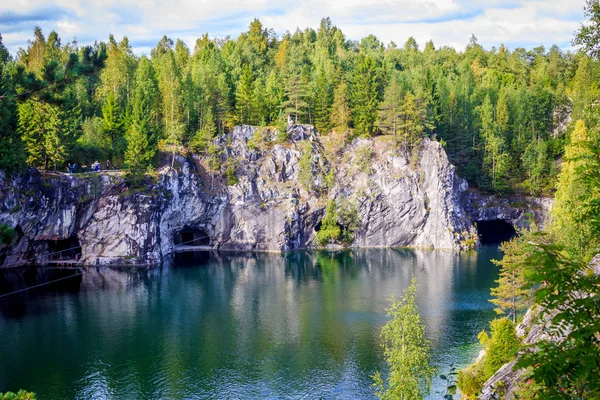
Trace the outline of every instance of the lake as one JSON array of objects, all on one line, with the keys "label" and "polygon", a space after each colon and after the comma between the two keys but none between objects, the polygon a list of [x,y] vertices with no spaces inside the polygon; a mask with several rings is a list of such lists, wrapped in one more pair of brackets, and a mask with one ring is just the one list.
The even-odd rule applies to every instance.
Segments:
[{"label": "lake", "polygon": [[[494,316],[493,305],[488,302],[489,292],[500,269],[489,261],[502,256],[496,245],[468,253],[399,249],[368,249],[337,252],[241,253],[180,253],[159,268],[118,268],[88,267],[82,270],[20,269],[0,270],[0,294],[65,277],[56,283],[0,299],[0,391],[26,389],[37,393],[39,399],[118,399],[291,398],[324,398],[361,399],[373,397],[372,374],[384,368],[378,334],[387,320],[385,312],[390,296],[400,297],[414,275],[417,280],[417,300],[440,373],[448,372],[451,362],[464,367],[478,354],[477,335]],[[444,383],[437,380],[431,398],[439,398]]]}]

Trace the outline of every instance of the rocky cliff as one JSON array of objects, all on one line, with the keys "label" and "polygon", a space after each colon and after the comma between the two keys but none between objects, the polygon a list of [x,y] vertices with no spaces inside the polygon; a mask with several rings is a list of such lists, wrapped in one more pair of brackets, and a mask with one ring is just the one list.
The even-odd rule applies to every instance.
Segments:
[{"label": "rocky cliff", "polygon": [[[362,247],[411,246],[456,249],[468,238],[481,209],[476,200],[465,201],[466,181],[458,177],[439,143],[425,139],[420,150],[418,165],[411,165],[390,138],[357,139],[349,144],[335,144],[330,136],[323,140],[313,127],[305,125],[289,126],[285,137],[273,130],[241,125],[216,140],[221,150],[218,166],[211,171],[205,158],[196,156],[178,159],[175,168],[163,167],[153,181],[141,189],[131,190],[120,173],[80,174],[72,175],[40,173],[32,169],[19,176],[0,176],[0,222],[15,228],[16,236],[11,245],[0,245],[0,263],[5,266],[16,265],[30,258],[71,248],[84,263],[99,264],[156,263],[172,252],[177,241],[181,242],[185,232],[203,240],[207,246],[224,250],[251,250],[282,251],[316,246],[315,235],[320,226],[328,201],[332,198],[344,217],[347,245]],[[224,177],[227,169],[235,173],[235,181],[227,183]],[[44,262],[43,256],[34,261]]]}]

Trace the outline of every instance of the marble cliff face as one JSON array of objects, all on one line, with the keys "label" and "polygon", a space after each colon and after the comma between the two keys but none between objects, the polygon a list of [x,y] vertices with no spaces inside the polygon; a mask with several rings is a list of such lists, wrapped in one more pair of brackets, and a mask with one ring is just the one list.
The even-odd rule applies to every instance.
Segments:
[{"label": "marble cliff face", "polygon": [[287,140],[279,141],[277,132],[249,126],[238,126],[232,132],[217,139],[223,151],[221,162],[234,165],[237,183],[227,186],[222,173],[209,173],[199,157],[179,158],[174,169],[167,166],[160,169],[157,180],[142,189],[130,190],[122,176],[112,173],[65,175],[42,174],[32,169],[18,176],[0,175],[0,222],[12,226],[17,234],[11,245],[0,245],[0,263],[6,266],[53,251],[57,241],[81,246],[81,261],[92,264],[158,263],[173,251],[177,238],[183,231],[196,233],[208,246],[223,250],[251,250],[280,251],[316,247],[316,236],[330,198],[352,215],[352,232],[349,245],[357,247],[385,247],[406,246],[458,249],[475,233],[474,221],[503,219],[517,226],[522,226],[527,211],[535,212],[542,222],[549,206],[545,201],[532,199],[524,207],[469,191],[467,181],[458,177],[443,148],[438,142],[425,139],[422,144],[417,165],[411,165],[389,138],[357,139],[349,144],[325,147],[326,140],[310,125],[291,125],[287,131]]}]

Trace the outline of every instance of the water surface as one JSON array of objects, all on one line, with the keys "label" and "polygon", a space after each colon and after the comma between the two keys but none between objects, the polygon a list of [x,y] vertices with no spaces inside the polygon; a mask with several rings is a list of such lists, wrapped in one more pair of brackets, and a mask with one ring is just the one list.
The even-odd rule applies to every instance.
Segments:
[{"label": "water surface", "polygon": [[[417,299],[434,351],[434,359],[444,373],[451,363],[465,365],[477,354],[476,335],[494,315],[488,292],[499,272],[489,259],[501,257],[497,247],[487,247],[475,252],[460,255],[453,252],[385,249],[336,252],[293,252],[285,254],[232,254],[186,253],[160,268],[128,269],[86,268],[82,274],[23,294],[0,298],[0,392],[22,388],[36,392],[40,399],[169,398],[373,398],[371,374],[384,367],[378,340],[381,327],[387,321],[385,310],[391,295],[400,296],[414,275],[417,281]],[[0,270],[0,294],[33,284],[66,276],[75,272],[51,270]],[[437,382],[432,398],[440,398],[441,382]]]}]

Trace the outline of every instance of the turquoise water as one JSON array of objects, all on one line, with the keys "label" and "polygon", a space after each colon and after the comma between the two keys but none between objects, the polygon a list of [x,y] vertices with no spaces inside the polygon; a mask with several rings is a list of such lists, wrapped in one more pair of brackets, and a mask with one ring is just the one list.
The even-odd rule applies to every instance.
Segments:
[{"label": "turquoise water", "polygon": [[[501,255],[496,247],[486,247],[477,252],[458,255],[454,252],[381,249],[338,252],[295,252],[284,254],[225,254],[193,253],[181,254],[161,268],[128,269],[86,268],[82,274],[38,289],[0,299],[0,392],[25,388],[38,394],[39,399],[278,398],[373,398],[371,375],[383,366],[378,335],[386,319],[385,311],[390,295],[400,296],[414,275],[418,281],[417,299],[440,371],[445,373],[452,362],[463,366],[477,354],[476,335],[495,314],[488,298],[499,269],[488,261]],[[0,293],[68,275],[71,271],[43,270],[0,270]],[[437,382],[431,398],[440,398],[441,382]]]}]

